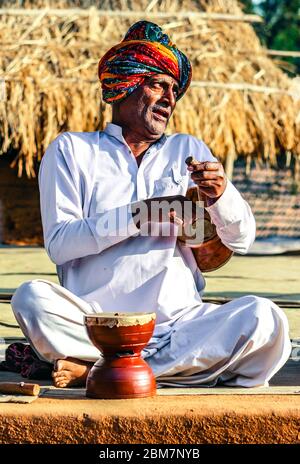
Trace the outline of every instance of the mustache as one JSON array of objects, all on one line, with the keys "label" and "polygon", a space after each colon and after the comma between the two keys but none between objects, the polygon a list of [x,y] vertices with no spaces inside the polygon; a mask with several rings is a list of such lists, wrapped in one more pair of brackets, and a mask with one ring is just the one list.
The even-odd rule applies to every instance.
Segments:
[{"label": "mustache", "polygon": [[157,104],[156,104],[152,106],[151,110],[160,114],[164,116],[169,119],[169,118],[171,114],[171,109],[161,105]]}]

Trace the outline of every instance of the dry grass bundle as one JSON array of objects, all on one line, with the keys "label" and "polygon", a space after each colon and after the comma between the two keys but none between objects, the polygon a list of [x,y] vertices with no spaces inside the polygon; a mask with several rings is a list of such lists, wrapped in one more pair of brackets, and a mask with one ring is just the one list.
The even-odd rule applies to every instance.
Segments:
[{"label": "dry grass bundle", "polygon": [[[24,169],[29,177],[35,175],[35,161],[40,159],[49,142],[55,138],[59,132],[67,130],[82,131],[101,129],[110,118],[110,107],[101,101],[100,85],[97,81],[97,64],[99,59],[110,46],[120,41],[131,24],[145,17],[111,16],[110,11],[146,11],[171,13],[169,18],[149,18],[162,26],[179,48],[186,51],[193,64],[193,85],[179,104],[170,123],[169,132],[187,132],[202,138],[222,161],[231,160],[239,154],[269,160],[274,166],[279,151],[289,151],[296,157],[300,157],[299,100],[294,99],[290,90],[292,82],[276,64],[265,54],[250,24],[242,22],[214,21],[191,15],[187,17],[177,16],[176,12],[213,12],[241,14],[242,10],[235,0],[140,0],[106,0],[94,2],[65,0],[61,2],[46,2],[49,7],[88,7],[94,4],[84,16],[70,9],[68,16],[54,16],[41,10],[39,15],[1,15],[0,76],[5,79],[7,99],[0,102],[0,119],[1,149],[4,153],[11,147],[17,148],[19,154],[15,162],[20,176]],[[37,2],[26,1],[25,6],[37,8]],[[97,14],[96,6],[102,10],[108,10],[108,14]],[[17,3],[6,1],[6,7]],[[45,2],[38,2],[39,6],[45,7]]]}]

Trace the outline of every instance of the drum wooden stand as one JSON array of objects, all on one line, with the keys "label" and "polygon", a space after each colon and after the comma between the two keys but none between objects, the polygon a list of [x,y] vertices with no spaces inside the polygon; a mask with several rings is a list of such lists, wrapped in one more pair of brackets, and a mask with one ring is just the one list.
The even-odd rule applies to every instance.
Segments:
[{"label": "drum wooden stand", "polygon": [[90,371],[87,379],[86,390],[86,396],[91,398],[108,399],[118,399],[148,397],[156,395],[156,383],[152,370],[141,356],[141,352],[151,338],[155,324],[155,313],[100,313],[85,316],[85,324],[89,336],[94,345],[98,348],[103,356],[95,364]]}]

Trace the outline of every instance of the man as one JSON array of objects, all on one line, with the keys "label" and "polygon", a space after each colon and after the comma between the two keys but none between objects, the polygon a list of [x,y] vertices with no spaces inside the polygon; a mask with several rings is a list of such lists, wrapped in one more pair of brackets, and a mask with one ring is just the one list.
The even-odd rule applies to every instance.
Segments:
[{"label": "man", "polygon": [[[132,25],[121,43],[109,50],[99,63],[99,74],[105,102],[112,104],[113,114],[112,122],[101,132],[61,134],[49,147],[41,163],[39,179],[45,247],[51,259],[57,266],[60,285],[39,279],[24,283],[14,294],[12,305],[16,317],[25,335],[40,358],[54,364],[53,377],[55,385],[59,387],[84,384],[88,371],[100,354],[89,340],[83,324],[84,314],[106,311],[156,311],[157,321],[153,337],[142,354],[153,370],[159,385],[182,386],[212,385],[219,384],[250,387],[265,385],[287,360],[291,350],[286,317],[274,303],[264,298],[246,296],[221,306],[203,303],[201,297],[206,282],[196,264],[191,249],[181,245],[176,236],[176,228],[191,221],[193,216],[186,216],[177,209],[155,220],[149,211],[143,216],[135,206],[150,206],[162,196],[169,202],[176,200],[182,205],[187,189],[196,184],[206,199],[206,206],[224,244],[234,252],[245,254],[255,239],[255,222],[249,206],[226,177],[222,166],[212,155],[204,143],[194,137],[185,134],[163,135],[178,100],[190,85],[191,67],[185,55],[176,48],[155,24],[143,21]],[[185,164],[186,156],[192,156],[200,163],[191,175]],[[156,234],[146,235],[149,224],[156,225]],[[165,224],[175,232],[168,235],[162,233]]]}]

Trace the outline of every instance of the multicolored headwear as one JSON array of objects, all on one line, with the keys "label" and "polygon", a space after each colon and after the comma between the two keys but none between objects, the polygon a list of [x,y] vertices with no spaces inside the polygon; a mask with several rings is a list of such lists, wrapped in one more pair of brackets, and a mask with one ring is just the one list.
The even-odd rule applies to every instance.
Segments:
[{"label": "multicolored headwear", "polygon": [[153,23],[145,21],[139,21],[130,27],[124,38],[121,42],[110,49],[101,59],[98,66],[98,75],[101,82],[104,102],[111,103],[119,102],[127,97],[139,86],[143,83],[146,77],[156,74],[167,74],[173,77],[179,83],[179,89],[177,100],[181,98],[187,89],[191,81],[192,71],[191,65],[187,57],[172,44],[168,36],[162,33],[162,29],[157,25]]}]

